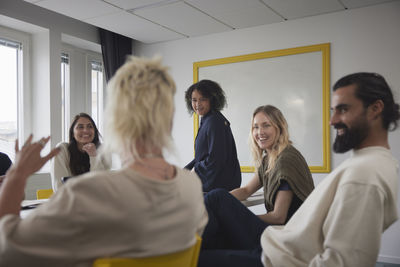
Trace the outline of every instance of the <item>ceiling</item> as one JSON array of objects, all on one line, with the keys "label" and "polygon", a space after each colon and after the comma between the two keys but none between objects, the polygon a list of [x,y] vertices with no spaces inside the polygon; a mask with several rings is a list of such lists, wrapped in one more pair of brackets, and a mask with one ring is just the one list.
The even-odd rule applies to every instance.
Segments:
[{"label": "ceiling", "polygon": [[394,0],[67,0],[24,0],[36,5],[111,31],[124,35],[144,43],[154,43],[204,35],[274,23],[327,13],[393,1]]}]

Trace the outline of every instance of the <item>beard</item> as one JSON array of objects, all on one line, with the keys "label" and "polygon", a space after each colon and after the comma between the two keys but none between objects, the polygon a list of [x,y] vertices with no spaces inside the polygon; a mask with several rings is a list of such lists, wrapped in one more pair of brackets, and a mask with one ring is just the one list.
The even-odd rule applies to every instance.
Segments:
[{"label": "beard", "polygon": [[356,148],[360,145],[362,141],[364,141],[368,134],[369,128],[366,120],[362,120],[350,128],[344,124],[340,123],[334,125],[335,129],[344,129],[344,133],[341,135],[337,135],[334,142],[333,147],[334,152],[339,153],[344,153],[352,149]]}]

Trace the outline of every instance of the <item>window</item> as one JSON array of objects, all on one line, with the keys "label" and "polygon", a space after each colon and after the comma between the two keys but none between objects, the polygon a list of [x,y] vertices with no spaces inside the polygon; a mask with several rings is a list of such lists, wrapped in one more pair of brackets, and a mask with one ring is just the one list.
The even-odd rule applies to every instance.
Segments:
[{"label": "window", "polygon": [[67,141],[69,138],[68,134],[69,136],[68,130],[69,132],[70,116],[70,76],[69,59],[69,55],[65,53],[61,53],[61,77],[62,99],[62,131],[63,137],[62,135],[63,140]]},{"label": "window", "polygon": [[18,97],[21,93],[22,75],[22,44],[20,43],[0,38],[0,79],[1,83],[0,90],[0,151],[7,154],[13,161],[15,156],[14,148],[15,140],[21,136],[21,133],[19,117],[19,110]]},{"label": "window", "polygon": [[89,114],[93,119],[100,132],[102,132],[103,123],[103,88],[104,84],[103,73],[103,67],[101,54],[69,44],[63,44],[61,58],[62,108],[61,112],[62,116],[62,138],[64,142],[69,142],[69,130],[71,121],[75,115],[84,112]]},{"label": "window", "polygon": [[103,78],[102,63],[97,61],[91,61],[91,101],[92,99],[91,107],[92,117],[98,127],[100,132],[102,132],[103,123]]}]

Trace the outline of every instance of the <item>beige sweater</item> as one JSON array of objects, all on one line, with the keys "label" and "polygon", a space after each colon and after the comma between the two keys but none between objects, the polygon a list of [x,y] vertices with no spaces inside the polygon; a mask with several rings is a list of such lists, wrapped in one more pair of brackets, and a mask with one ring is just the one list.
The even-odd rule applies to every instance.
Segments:
[{"label": "beige sweater", "polygon": [[195,243],[195,232],[201,235],[208,219],[204,204],[201,182],[196,174],[177,168],[177,176],[173,180],[161,181],[146,178],[131,169],[124,169],[117,171],[90,172],[68,182],[46,203],[39,207],[24,219],[14,215],[6,215],[0,221],[0,267],[18,266],[43,267],[82,266],[89,267],[97,257],[140,257],[175,252],[189,247]]},{"label": "beige sweater", "polygon": [[268,226],[262,235],[261,242],[263,249],[263,262],[265,266],[300,267],[306,266],[363,267],[375,266],[376,261],[379,250],[382,232],[390,226],[397,218],[398,164],[391,154],[389,150],[382,147],[368,147],[354,152],[352,157],[344,162],[318,185],[285,226]]}]

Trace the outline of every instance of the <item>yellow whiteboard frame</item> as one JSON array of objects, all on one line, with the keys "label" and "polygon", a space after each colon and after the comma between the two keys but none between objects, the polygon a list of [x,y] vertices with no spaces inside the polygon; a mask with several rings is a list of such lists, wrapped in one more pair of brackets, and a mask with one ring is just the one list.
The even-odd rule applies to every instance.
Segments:
[{"label": "yellow whiteboard frame", "polygon": [[[234,63],[254,60],[299,54],[322,51],[322,88],[323,106],[322,110],[323,130],[323,145],[322,149],[323,157],[323,162],[322,166],[309,166],[310,171],[313,173],[327,173],[331,171],[330,144],[330,131],[329,127],[330,115],[329,111],[330,109],[330,64],[330,42],[321,44],[284,49],[236,56],[203,61],[195,62],[193,64],[193,82],[195,83],[199,81],[199,68]],[[193,122],[194,130],[194,141],[196,137],[199,127],[199,116],[194,112]],[[251,173],[255,171],[255,166],[241,166],[241,172],[246,173]]]}]

